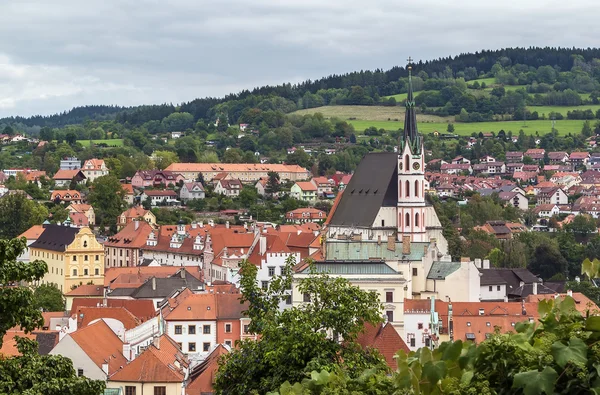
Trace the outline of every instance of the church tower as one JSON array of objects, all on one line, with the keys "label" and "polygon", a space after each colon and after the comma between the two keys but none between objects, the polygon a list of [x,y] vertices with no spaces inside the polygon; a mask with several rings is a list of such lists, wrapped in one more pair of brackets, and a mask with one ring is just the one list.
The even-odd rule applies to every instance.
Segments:
[{"label": "church tower", "polygon": [[425,157],[423,140],[417,129],[415,106],[412,84],[412,75],[411,58],[409,58],[408,70],[409,76],[404,128],[403,134],[400,138],[398,146],[398,194],[397,215],[398,239],[403,241],[403,236],[410,236],[412,242],[421,242],[428,241],[426,235],[426,226],[425,179]]}]

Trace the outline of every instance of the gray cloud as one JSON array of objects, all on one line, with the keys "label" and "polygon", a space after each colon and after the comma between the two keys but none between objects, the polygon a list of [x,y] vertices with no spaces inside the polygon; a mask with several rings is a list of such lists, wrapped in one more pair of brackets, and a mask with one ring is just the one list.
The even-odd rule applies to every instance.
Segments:
[{"label": "gray cloud", "polygon": [[424,60],[472,51],[513,46],[596,46],[600,30],[595,20],[600,8],[596,1],[586,0],[569,3],[539,0],[517,1],[487,1],[465,0],[457,2],[426,0],[411,2],[392,0],[253,0],[174,0],[167,2],[156,0],[56,0],[52,2],[40,0],[6,0],[0,3],[0,104],[0,116],[15,115],[47,114],[86,104],[109,104],[130,105],[187,101],[196,97],[217,96],[261,85],[291,82],[362,69],[387,68],[404,63],[407,56]]}]

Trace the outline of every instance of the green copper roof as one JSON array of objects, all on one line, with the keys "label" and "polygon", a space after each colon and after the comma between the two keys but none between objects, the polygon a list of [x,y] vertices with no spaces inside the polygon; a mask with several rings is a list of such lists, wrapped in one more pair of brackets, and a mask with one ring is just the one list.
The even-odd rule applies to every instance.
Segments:
[{"label": "green copper roof", "polygon": [[362,261],[374,259],[384,260],[382,261],[391,260],[420,261],[423,257],[426,249],[430,244],[426,242],[415,242],[411,243],[410,253],[406,255],[402,254],[403,249],[402,242],[396,242],[394,251],[388,250],[386,242],[368,241],[336,240],[330,238],[326,243],[326,251],[325,258],[329,261],[333,260],[346,261]]},{"label": "green copper roof", "polygon": [[[399,274],[398,272],[383,262],[316,262],[314,268],[320,273],[327,273],[335,275],[390,275]],[[309,271],[309,267],[302,271],[308,273]]]},{"label": "green copper roof", "polygon": [[449,275],[453,273],[458,270],[461,266],[461,262],[434,262],[427,277],[428,279],[441,280],[445,279]]}]

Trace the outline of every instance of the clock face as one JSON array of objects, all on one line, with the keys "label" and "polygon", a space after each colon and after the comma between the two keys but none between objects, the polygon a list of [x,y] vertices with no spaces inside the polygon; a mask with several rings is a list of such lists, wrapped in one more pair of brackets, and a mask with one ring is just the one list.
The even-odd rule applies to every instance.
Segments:
[{"label": "clock face", "polygon": [[420,164],[418,162],[414,162],[413,165],[413,169],[415,170],[419,170],[420,168]]}]

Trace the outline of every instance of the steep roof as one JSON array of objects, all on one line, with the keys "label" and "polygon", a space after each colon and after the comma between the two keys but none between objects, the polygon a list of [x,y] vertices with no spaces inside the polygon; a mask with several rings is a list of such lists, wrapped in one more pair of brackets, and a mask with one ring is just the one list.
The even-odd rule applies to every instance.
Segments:
[{"label": "steep roof", "polygon": [[215,320],[217,317],[216,298],[216,294],[207,294],[203,293],[201,294],[193,294],[180,301],[178,305],[169,313],[166,319],[170,321],[177,320]]},{"label": "steep roof", "polygon": [[67,226],[53,225],[45,225],[44,231],[35,242],[31,244],[30,248],[35,248],[49,250],[53,251],[64,252],[67,246],[71,244],[79,231],[79,229]]},{"label": "steep roof", "polygon": [[134,328],[141,324],[141,321],[125,308],[121,307],[82,307],[78,309],[77,314],[78,328],[82,328],[99,319],[114,319],[122,323],[127,331]]},{"label": "steep roof", "polygon": [[398,333],[390,323],[383,324],[381,323],[376,326],[366,323],[364,333],[360,334],[356,341],[364,348],[373,348],[379,351],[385,359],[389,367],[395,371],[397,368],[397,363],[394,357],[399,350],[404,350],[407,354],[411,351]]},{"label": "steep roof", "polygon": [[104,300],[101,298],[74,298],[72,304],[70,314],[78,314],[81,309],[87,307],[95,307],[99,305],[103,307],[116,308],[124,308],[138,319],[143,322],[154,317],[156,314],[153,301],[151,300],[141,300],[119,299],[106,299],[106,305],[103,304]]},{"label": "steep roof", "polygon": [[45,228],[41,225],[33,225],[33,226],[24,232],[20,235],[17,237],[24,237],[29,240],[36,240],[43,233],[44,229]]},{"label": "steep roof", "polygon": [[82,173],[80,169],[72,170],[64,170],[62,169],[57,171],[53,178],[55,180],[71,180],[76,177],[81,179],[85,179],[86,178],[84,174]]},{"label": "steep roof", "polygon": [[206,393],[213,393],[214,390],[213,385],[215,380],[215,376],[219,366],[218,362],[222,356],[229,352],[225,346],[219,344],[206,358],[204,361],[194,367],[189,376],[190,382],[186,388],[186,394],[191,395],[198,395]]},{"label": "steep roof", "polygon": [[372,153],[363,157],[345,190],[329,222],[331,226],[353,226],[367,227],[372,225],[379,210],[383,206],[391,206],[397,204],[397,194],[398,190],[397,179],[397,153]]},{"label": "steep roof", "polygon": [[148,236],[153,230],[152,226],[145,221],[132,221],[124,227],[121,231],[114,235],[109,237],[105,243],[105,247],[137,248],[145,247]]},{"label": "steep roof", "polygon": [[70,336],[100,369],[105,361],[109,363],[109,374],[117,370],[120,366],[124,366],[127,361],[122,352],[123,343],[104,321],[101,320],[93,324],[78,330],[68,335]]},{"label": "steep roof", "polygon": [[77,287],[64,295],[67,296],[104,296],[104,290],[103,286],[99,285],[89,284],[84,284]]}]

